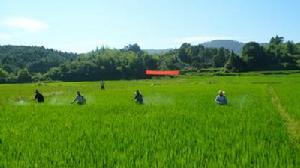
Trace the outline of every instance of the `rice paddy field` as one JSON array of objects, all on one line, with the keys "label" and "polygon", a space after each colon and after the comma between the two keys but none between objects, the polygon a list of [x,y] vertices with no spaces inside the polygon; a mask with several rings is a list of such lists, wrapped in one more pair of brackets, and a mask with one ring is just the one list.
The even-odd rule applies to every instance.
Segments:
[{"label": "rice paddy field", "polygon": [[[101,91],[99,82],[19,84],[8,84],[0,85],[0,167],[131,167],[235,167],[239,168],[248,167],[274,168],[279,167],[300,167],[300,107],[299,98],[300,74],[288,75],[251,76],[229,77],[216,77],[206,76],[182,77],[171,79],[163,79],[128,81],[106,81],[106,90]],[[219,106],[213,101],[219,89],[225,90],[229,102],[228,106]],[[87,100],[87,104],[82,106],[69,104],[74,100],[78,89]],[[139,88],[144,96],[145,105],[137,105],[133,99],[134,93]],[[38,104],[33,101],[35,88],[39,90],[45,97],[45,104]]]}]

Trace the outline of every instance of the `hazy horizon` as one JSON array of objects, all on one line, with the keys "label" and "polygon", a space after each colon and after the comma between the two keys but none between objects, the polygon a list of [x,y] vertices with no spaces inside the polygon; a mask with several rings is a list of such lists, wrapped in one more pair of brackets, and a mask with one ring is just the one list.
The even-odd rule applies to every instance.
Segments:
[{"label": "hazy horizon", "polygon": [[[7,44],[0,44],[0,46],[30,46],[39,47],[43,47],[47,49],[52,49],[64,52],[70,52],[79,54],[83,53],[87,53],[97,49],[98,48],[100,49],[102,47],[110,49],[122,49],[127,45],[129,45],[129,43],[121,47],[117,48],[115,47],[107,46],[101,45],[103,46],[96,46],[93,48],[87,51],[81,52],[71,51],[71,50],[69,51],[53,48],[47,46],[39,45],[29,45]],[[181,48],[179,47],[181,46],[177,46],[172,48],[144,48],[138,44],[141,48],[143,50],[169,50]],[[247,43],[247,42],[243,42],[235,40],[228,39],[221,40],[217,40],[217,39],[215,40],[206,41],[202,42],[201,42],[197,44],[202,44],[211,42],[216,41],[236,41],[242,43]],[[269,43],[267,42],[257,42],[262,44],[265,43]],[[249,42],[251,41],[247,41]]]}]

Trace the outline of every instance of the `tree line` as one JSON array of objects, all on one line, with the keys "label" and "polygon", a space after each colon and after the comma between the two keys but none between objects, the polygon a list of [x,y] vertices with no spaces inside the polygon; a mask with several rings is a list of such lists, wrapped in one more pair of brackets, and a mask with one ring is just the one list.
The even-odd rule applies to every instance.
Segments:
[{"label": "tree line", "polygon": [[63,81],[85,81],[106,80],[129,79],[146,79],[145,70],[148,69],[167,70],[198,71],[202,69],[217,68],[227,73],[234,72],[242,72],[264,70],[283,70],[300,69],[300,43],[296,44],[291,41],[284,41],[283,37],[276,36],[271,38],[270,42],[264,45],[254,42],[245,43],[241,56],[225,48],[208,48],[201,45],[193,45],[186,43],[182,44],[180,48],[171,50],[162,54],[150,54],[142,50],[138,44],[134,44],[126,46],[122,49],[98,48],[88,53],[80,54],[62,52],[42,47],[10,46],[0,46],[0,83],[9,83],[56,80]]}]

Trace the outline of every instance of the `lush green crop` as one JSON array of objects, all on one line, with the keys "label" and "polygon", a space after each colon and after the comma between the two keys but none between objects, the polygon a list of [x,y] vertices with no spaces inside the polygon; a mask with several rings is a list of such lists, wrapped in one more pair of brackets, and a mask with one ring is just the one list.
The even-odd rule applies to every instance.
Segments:
[{"label": "lush green crop", "polygon": [[[283,105],[287,104],[288,111],[299,115],[299,105],[296,101],[299,91],[289,95],[291,83],[297,86],[300,81],[297,76],[286,76],[200,77],[189,77],[173,79],[129,81],[106,81],[106,91],[100,91],[100,84],[95,82],[0,85],[0,167],[163,167],[299,167],[300,154],[296,143],[288,133],[286,121],[282,117],[271,100],[270,88],[273,88],[282,100]],[[214,99],[219,89],[225,89],[230,104],[226,106],[219,106],[214,103]],[[87,104],[83,106],[71,105],[78,89],[87,99]],[[36,87],[46,96],[46,102],[42,104],[35,104],[32,100]],[[145,105],[136,105],[133,100],[133,94],[136,89],[140,89],[145,99]],[[290,99],[295,99],[293,103],[289,103]]]}]

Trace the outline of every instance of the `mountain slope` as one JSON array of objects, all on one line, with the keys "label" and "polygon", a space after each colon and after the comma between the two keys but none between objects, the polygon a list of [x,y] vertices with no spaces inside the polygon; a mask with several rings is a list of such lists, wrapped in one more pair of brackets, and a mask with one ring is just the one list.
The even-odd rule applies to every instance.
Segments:
[{"label": "mountain slope", "polygon": [[170,51],[171,50],[173,49],[143,49],[143,51],[145,51],[149,53],[150,54],[164,54]]},{"label": "mountain slope", "polygon": [[228,49],[234,51],[234,52],[239,54],[242,53],[242,49],[244,45],[245,44],[234,40],[214,40],[209,42],[203,43],[201,44],[204,46],[210,48],[219,48],[224,47],[222,48]]},{"label": "mountain slope", "polygon": [[5,46],[0,46],[0,68],[2,68],[9,72],[17,72],[19,69],[26,68],[31,72],[43,72],[41,73],[47,72],[50,68],[58,66],[64,62],[70,60],[77,58],[77,54],[73,53],[71,53],[63,52],[51,49],[47,49],[43,47],[31,46],[12,46],[9,45]]}]

